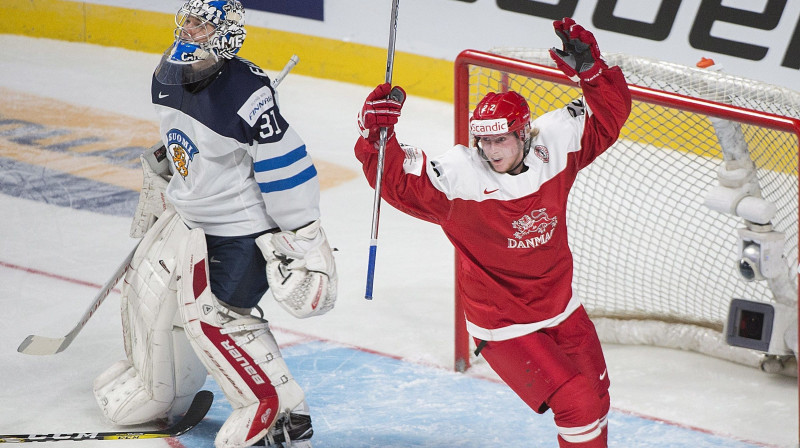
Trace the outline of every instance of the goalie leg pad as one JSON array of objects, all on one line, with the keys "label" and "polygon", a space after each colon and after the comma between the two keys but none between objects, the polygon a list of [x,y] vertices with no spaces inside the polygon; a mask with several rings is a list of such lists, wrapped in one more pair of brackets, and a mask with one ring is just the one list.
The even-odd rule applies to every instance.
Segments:
[{"label": "goalie leg pad", "polygon": [[201,229],[194,229],[191,233],[184,258],[183,269],[179,285],[179,309],[190,341],[211,375],[219,385],[233,408],[233,413],[226,421],[218,433],[215,442],[217,448],[235,448],[249,446],[265,436],[280,415],[287,414],[304,402],[304,393],[292,376],[281,355],[277,344],[265,320],[230,308],[216,298],[210,288],[205,237]]},{"label": "goalie leg pad", "polygon": [[[152,347],[152,359],[161,359],[162,363],[152,362],[147,366],[133,367],[128,360],[121,360],[111,366],[94,380],[93,389],[97,401],[107,418],[117,424],[126,425],[143,423],[162,418],[172,418],[185,413],[188,409],[195,394],[204,384],[207,373],[190,346],[182,328],[176,326],[171,333],[172,344],[157,344]],[[169,379],[169,375],[175,375],[171,394],[167,393],[170,385],[168,381],[155,386],[145,383],[144,377],[156,378],[165,377]],[[140,369],[145,370],[144,374],[140,374]]]},{"label": "goalie leg pad", "polygon": [[96,378],[93,385],[94,396],[106,416],[116,424],[136,424],[181,414],[187,410],[193,396],[205,383],[206,371],[189,346],[182,328],[175,321],[177,311],[175,278],[178,257],[189,231],[174,211],[170,211],[147,234],[137,250],[124,280],[121,304],[124,343],[127,359],[116,363]]}]

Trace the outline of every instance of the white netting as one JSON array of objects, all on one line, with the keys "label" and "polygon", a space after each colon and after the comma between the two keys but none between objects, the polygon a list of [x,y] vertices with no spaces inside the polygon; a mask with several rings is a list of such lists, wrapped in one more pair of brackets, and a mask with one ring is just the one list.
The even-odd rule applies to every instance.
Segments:
[{"label": "white netting", "polygon": [[[727,346],[722,333],[731,299],[736,298],[770,302],[775,300],[766,282],[744,282],[738,272],[737,227],[743,227],[742,219],[710,210],[702,204],[709,189],[717,184],[717,170],[724,157],[708,116],[634,100],[633,111],[618,143],[581,173],[571,193],[568,214],[571,246],[575,256],[575,293],[582,299],[605,340],[615,342],[644,343],[689,349],[751,365],[758,365],[761,354]],[[610,53],[606,58],[609,65],[619,65],[631,84],[794,118],[800,117],[800,93],[717,72]],[[758,126],[740,124],[756,170],[763,197],[777,206],[778,211],[772,222],[776,230],[787,233],[784,254],[791,281],[796,286],[798,209],[798,135]],[[534,117],[565,104],[570,99],[581,95],[578,88],[471,64],[469,68],[469,111],[488,90],[513,89],[527,97]],[[496,49],[491,52],[552,67],[547,50]]]}]

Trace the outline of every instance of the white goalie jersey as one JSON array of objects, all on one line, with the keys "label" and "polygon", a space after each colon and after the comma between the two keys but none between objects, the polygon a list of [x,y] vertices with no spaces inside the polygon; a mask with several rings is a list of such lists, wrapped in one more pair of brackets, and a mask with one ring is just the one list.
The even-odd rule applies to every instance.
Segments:
[{"label": "white goalie jersey", "polygon": [[302,140],[280,113],[275,93],[266,74],[258,67],[238,57],[229,61],[216,79],[200,91],[193,93],[186,86],[166,85],[153,78],[151,97],[162,124],[160,131],[173,177],[166,191],[166,196],[190,227],[203,229],[206,234],[221,236],[249,235],[270,229],[295,230],[319,218],[319,182],[316,170]]}]

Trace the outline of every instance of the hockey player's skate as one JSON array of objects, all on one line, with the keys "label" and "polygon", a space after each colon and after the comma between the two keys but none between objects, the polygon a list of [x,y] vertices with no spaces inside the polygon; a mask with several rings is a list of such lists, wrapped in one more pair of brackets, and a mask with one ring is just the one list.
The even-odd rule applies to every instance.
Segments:
[{"label": "hockey player's skate", "polygon": [[312,448],[311,439],[313,432],[310,415],[304,412],[292,412],[287,416],[283,416],[276,421],[273,427],[268,433],[265,442],[268,447],[281,448]]}]

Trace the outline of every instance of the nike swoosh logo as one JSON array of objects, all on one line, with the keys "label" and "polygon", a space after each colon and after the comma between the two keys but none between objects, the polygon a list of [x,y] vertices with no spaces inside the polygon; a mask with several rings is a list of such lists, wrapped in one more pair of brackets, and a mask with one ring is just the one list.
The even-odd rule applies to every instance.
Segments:
[{"label": "nike swoosh logo", "polygon": [[209,261],[209,263],[219,263],[221,262],[214,257],[211,257]]},{"label": "nike swoosh logo", "polygon": [[604,380],[607,374],[607,368],[599,377],[599,378],[601,381]]},{"label": "nike swoosh logo", "polygon": [[484,189],[483,193],[487,195],[490,194],[491,194],[499,190],[500,189],[487,190],[489,189]]},{"label": "nike swoosh logo", "polygon": [[169,94],[164,94],[160,92],[159,92],[158,96],[160,100],[161,99],[165,98],[169,96]]}]

